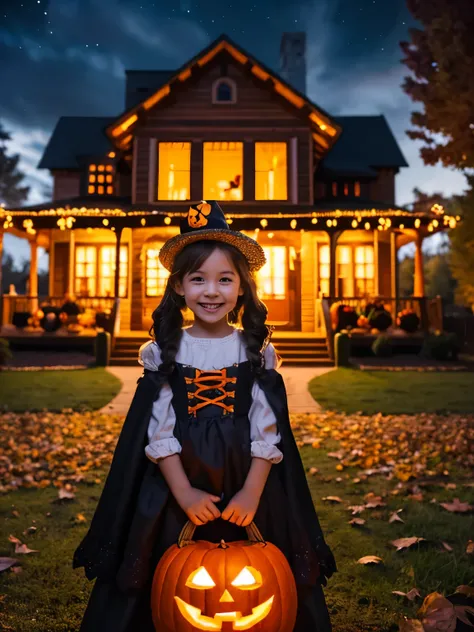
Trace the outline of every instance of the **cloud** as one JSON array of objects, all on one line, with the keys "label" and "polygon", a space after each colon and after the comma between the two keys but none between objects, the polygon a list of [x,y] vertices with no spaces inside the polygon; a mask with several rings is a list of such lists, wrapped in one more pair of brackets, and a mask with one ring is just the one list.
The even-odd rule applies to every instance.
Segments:
[{"label": "cloud", "polygon": [[38,170],[37,165],[41,157],[46,144],[49,139],[49,135],[46,130],[37,127],[27,128],[7,119],[2,121],[5,129],[11,136],[11,140],[6,143],[7,151],[8,155],[19,154],[20,158],[18,166],[19,170],[25,174],[25,178],[21,183],[31,187],[27,203],[32,204],[41,203],[44,199],[43,189],[52,186],[52,178],[47,170]]}]

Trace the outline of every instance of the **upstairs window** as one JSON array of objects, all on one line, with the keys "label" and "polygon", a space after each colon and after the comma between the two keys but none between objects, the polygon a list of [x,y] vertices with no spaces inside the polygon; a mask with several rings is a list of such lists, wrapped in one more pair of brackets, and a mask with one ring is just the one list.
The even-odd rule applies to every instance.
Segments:
[{"label": "upstairs window", "polygon": [[158,200],[190,200],[190,176],[191,146],[191,142],[158,142]]},{"label": "upstairs window", "polygon": [[361,193],[360,181],[356,181],[354,184],[354,196],[356,197],[360,197]]},{"label": "upstairs window", "polygon": [[221,78],[214,82],[212,89],[212,103],[223,104],[236,103],[236,86],[234,81],[228,78]]},{"label": "upstairs window", "polygon": [[114,166],[110,164],[90,164],[88,171],[88,194],[93,195],[114,195],[114,175],[115,173]]},{"label": "upstairs window", "polygon": [[287,200],[287,144],[284,142],[255,142],[255,200]]},{"label": "upstairs window", "polygon": [[227,200],[232,201],[241,201],[243,198],[243,142],[203,142],[203,199]]}]

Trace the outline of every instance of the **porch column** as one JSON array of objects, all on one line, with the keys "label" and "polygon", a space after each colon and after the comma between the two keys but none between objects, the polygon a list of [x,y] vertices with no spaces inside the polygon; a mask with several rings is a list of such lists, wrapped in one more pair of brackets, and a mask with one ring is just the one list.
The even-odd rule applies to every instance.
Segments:
[{"label": "porch column", "polygon": [[378,297],[380,284],[379,281],[379,268],[380,270],[379,261],[379,233],[378,229],[374,229],[373,234],[373,241],[374,263],[374,294]]},{"label": "porch column", "polygon": [[425,295],[424,273],[423,264],[423,260],[422,247],[423,237],[421,233],[417,231],[415,243],[416,247],[414,262],[414,297],[424,297]]},{"label": "porch column", "polygon": [[336,258],[336,253],[337,241],[342,231],[328,231],[329,237],[329,242],[330,250],[329,248],[330,258],[330,268],[329,289],[329,293],[330,297],[337,297],[337,281]]},{"label": "porch column", "polygon": [[30,261],[29,284],[29,290],[28,294],[32,297],[30,305],[31,307],[31,311],[33,312],[37,311],[38,307],[38,280],[37,257],[37,239],[36,235],[29,241],[30,247]]},{"label": "porch column", "polygon": [[114,297],[117,298],[119,297],[119,290],[120,268],[120,243],[122,231],[122,227],[116,227],[115,231],[116,235],[115,256],[115,263],[114,286]]},{"label": "porch column", "polygon": [[74,283],[75,251],[75,235],[73,229],[69,229],[69,257],[68,280],[68,294],[70,295],[74,294]]},{"label": "porch column", "polygon": [[4,313],[5,307],[3,297],[3,282],[2,271],[3,249],[3,241],[4,231],[3,227],[0,227],[0,327],[2,327],[4,322]]},{"label": "porch column", "polygon": [[3,251],[3,241],[4,233],[5,231],[3,227],[0,227],[0,295],[3,294],[3,280],[2,271]]},{"label": "porch column", "polygon": [[390,233],[390,280],[391,296],[397,300],[398,300],[398,270],[397,247],[397,234],[393,229]]}]

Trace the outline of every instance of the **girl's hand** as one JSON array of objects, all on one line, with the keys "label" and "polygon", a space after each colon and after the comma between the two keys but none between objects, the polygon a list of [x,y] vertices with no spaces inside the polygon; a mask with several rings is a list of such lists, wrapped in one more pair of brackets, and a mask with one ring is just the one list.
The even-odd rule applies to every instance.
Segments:
[{"label": "girl's hand", "polygon": [[236,524],[236,525],[246,527],[251,523],[258,508],[259,502],[259,497],[255,494],[243,488],[237,493],[232,498],[222,513],[222,518]]},{"label": "girl's hand", "polygon": [[220,512],[214,503],[220,501],[220,497],[190,486],[190,487],[180,493],[176,500],[188,517],[195,525],[200,526],[221,516]]}]

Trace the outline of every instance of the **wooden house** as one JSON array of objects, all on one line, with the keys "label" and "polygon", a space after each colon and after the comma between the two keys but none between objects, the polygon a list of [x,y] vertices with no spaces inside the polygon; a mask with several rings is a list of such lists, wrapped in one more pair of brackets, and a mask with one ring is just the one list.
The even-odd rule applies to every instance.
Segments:
[{"label": "wooden house", "polygon": [[333,116],[306,97],[305,33],[285,33],[282,38],[280,74],[276,74],[224,34],[177,70],[127,70],[123,115],[106,117],[63,117],[59,120],[38,166],[51,172],[54,180],[53,200],[39,205],[2,211],[3,230],[28,238],[33,249],[29,295],[37,296],[36,246],[46,246],[50,256],[50,296],[60,297],[69,292],[84,301],[121,298],[117,304],[119,323],[115,333],[146,332],[168,277],[156,254],[165,240],[177,233],[180,219],[186,214],[190,200],[218,199],[233,229],[246,231],[264,246],[268,262],[259,274],[260,296],[269,308],[269,319],[278,330],[315,336],[325,330],[322,300],[369,300],[376,295],[397,301],[397,250],[406,243],[416,242],[415,297],[423,298],[422,238],[456,222],[440,208],[417,214],[395,204],[395,180],[400,169],[408,166],[384,116]]}]

